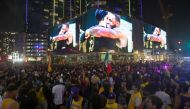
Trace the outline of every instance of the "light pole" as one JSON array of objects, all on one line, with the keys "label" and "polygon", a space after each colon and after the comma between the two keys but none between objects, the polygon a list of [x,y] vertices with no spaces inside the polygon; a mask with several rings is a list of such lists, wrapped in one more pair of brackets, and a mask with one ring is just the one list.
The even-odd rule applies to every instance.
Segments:
[{"label": "light pole", "polygon": [[55,0],[53,0],[53,27],[55,23]]},{"label": "light pole", "polygon": [[81,3],[82,5],[81,0],[80,1],[80,16],[81,14]]},{"label": "light pole", "polygon": [[132,1],[128,0],[129,8],[129,15],[131,18],[131,2]]},{"label": "light pole", "polygon": [[72,17],[72,0],[70,0],[70,20]]}]

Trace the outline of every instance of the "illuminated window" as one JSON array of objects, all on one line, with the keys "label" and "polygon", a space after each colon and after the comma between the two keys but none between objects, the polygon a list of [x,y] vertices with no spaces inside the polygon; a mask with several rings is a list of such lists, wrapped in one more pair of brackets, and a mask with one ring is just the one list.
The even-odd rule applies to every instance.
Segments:
[{"label": "illuminated window", "polygon": [[48,16],[44,16],[44,18],[48,19],[49,17]]},{"label": "illuminated window", "polygon": [[44,9],[44,12],[49,12],[49,10],[48,9]]},{"label": "illuminated window", "polygon": [[54,16],[58,16],[58,13],[54,13]]}]

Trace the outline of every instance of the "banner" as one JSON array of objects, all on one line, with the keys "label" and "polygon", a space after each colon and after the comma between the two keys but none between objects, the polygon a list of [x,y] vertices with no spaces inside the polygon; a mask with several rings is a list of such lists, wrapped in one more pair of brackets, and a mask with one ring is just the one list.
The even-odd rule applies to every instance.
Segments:
[{"label": "banner", "polygon": [[112,69],[111,62],[109,60],[109,56],[108,51],[105,56],[104,63],[105,61],[106,70],[108,76],[112,71]]},{"label": "banner", "polygon": [[48,51],[48,72],[52,72],[52,61],[50,51]]}]

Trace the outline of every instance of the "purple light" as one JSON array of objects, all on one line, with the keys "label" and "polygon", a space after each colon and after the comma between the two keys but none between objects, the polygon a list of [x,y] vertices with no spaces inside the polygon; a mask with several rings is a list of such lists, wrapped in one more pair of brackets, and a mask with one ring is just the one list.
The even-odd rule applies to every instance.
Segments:
[{"label": "purple light", "polygon": [[40,43],[36,43],[34,46],[35,49],[39,51],[43,50],[43,45]]},{"label": "purple light", "polygon": [[163,66],[164,69],[168,69],[168,66],[166,65]]},{"label": "purple light", "polygon": [[143,10],[142,5],[142,0],[139,0],[140,4],[140,17],[143,18],[143,14],[141,13],[143,13],[142,8]]},{"label": "purple light", "polygon": [[26,12],[25,15],[26,13],[25,17],[25,21],[27,25],[28,23],[28,0],[26,0],[26,10],[25,10]]}]

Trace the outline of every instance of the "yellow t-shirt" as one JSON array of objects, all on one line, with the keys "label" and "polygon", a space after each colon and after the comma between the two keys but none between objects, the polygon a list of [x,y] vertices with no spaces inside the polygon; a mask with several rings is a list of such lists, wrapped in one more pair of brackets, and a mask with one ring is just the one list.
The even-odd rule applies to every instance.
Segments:
[{"label": "yellow t-shirt", "polygon": [[[136,104],[137,100],[136,102],[137,98],[141,101],[137,101],[140,103],[142,102],[142,97],[140,93],[141,92],[137,92],[137,93],[132,94],[130,100],[128,107],[128,109],[135,109],[135,107],[137,103]],[[139,105],[140,105],[140,104],[139,103]]]},{"label": "yellow t-shirt", "polygon": [[80,96],[78,101],[72,100],[72,102],[71,109],[82,109],[82,107],[83,97]]},{"label": "yellow t-shirt", "polygon": [[116,100],[112,101],[114,100],[108,100],[110,99],[107,100],[106,109],[118,109],[118,104],[114,101]]},{"label": "yellow t-shirt", "polygon": [[[13,109],[19,109],[19,105],[15,100],[8,98],[7,98],[3,100],[2,103],[2,109],[10,109],[10,108]],[[11,108],[11,107],[12,107],[13,108]]]},{"label": "yellow t-shirt", "polygon": [[100,93],[104,92],[104,87],[101,86],[99,90],[99,94],[102,94]]},{"label": "yellow t-shirt", "polygon": [[40,103],[44,101],[45,99],[45,97],[43,93],[43,89],[42,86],[38,92],[36,92],[36,94],[37,98]]}]

